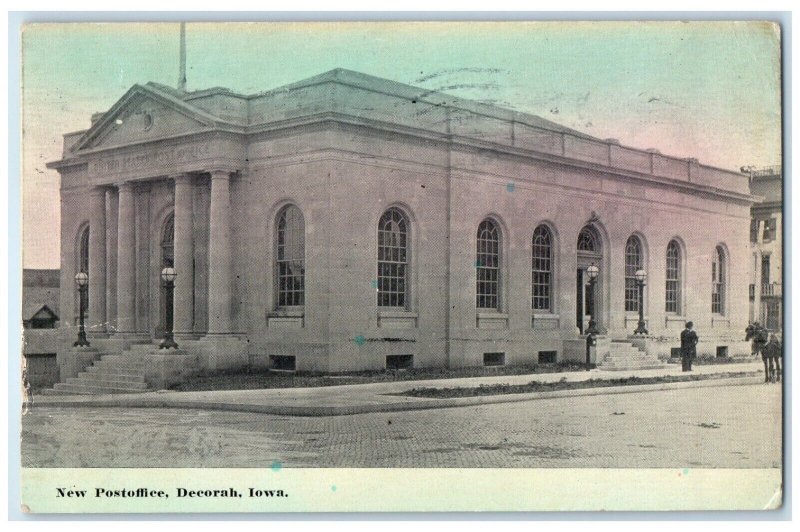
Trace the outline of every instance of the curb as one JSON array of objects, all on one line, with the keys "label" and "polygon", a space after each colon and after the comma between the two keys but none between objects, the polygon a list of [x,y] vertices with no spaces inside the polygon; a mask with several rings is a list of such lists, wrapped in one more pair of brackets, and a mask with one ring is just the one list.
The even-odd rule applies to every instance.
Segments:
[{"label": "curb", "polygon": [[[78,401],[67,401],[55,399],[35,400],[23,404],[24,409],[40,407],[89,407],[166,408],[212,410],[228,411],[304,417],[326,417],[367,413],[393,412],[519,402],[536,400],[661,391],[667,390],[755,384],[763,382],[761,376],[709,379],[695,381],[621,386],[600,387],[555,391],[437,399],[399,398],[396,402],[378,403],[369,403],[335,406],[305,406],[235,403],[198,400],[173,399],[169,397],[124,397]],[[392,395],[378,395],[386,398]]]}]

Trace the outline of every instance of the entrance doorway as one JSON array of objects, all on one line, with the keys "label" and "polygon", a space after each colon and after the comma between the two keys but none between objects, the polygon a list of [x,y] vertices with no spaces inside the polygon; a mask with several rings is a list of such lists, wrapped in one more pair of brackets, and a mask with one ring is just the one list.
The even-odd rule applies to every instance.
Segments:
[{"label": "entrance doorway", "polygon": [[166,288],[161,279],[161,270],[166,267],[174,267],[174,214],[170,214],[165,221],[162,229],[160,246],[161,248],[161,257],[160,266],[158,270],[159,296],[159,319],[155,331],[155,338],[163,338],[167,329],[167,321],[168,317]]},{"label": "entrance doorway", "polygon": [[586,270],[589,266],[577,269],[576,284],[576,325],[582,335],[588,327],[589,320],[593,318],[597,320],[595,309],[596,297],[595,299],[596,284],[590,283]]},{"label": "entrance doorway", "polygon": [[[602,284],[602,262],[603,258],[600,235],[595,227],[587,225],[580,231],[577,244],[576,298],[576,325],[580,334],[584,334],[588,326],[590,319],[594,319],[599,327],[602,323],[599,300]],[[593,264],[601,268],[601,273],[594,283],[589,283],[589,278],[586,270]]]}]

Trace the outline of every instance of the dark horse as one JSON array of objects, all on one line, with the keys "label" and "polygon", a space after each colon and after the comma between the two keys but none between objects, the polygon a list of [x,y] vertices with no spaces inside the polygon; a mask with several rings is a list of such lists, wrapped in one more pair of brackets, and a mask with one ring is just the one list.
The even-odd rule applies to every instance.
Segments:
[{"label": "dark horse", "polygon": [[777,338],[775,334],[772,334],[768,343],[765,345],[762,357],[766,357],[769,363],[769,382],[780,382],[781,378],[781,367],[782,343]]},{"label": "dark horse", "polygon": [[[746,336],[745,340],[752,340],[752,348],[751,352],[754,356],[760,353],[764,364],[765,372],[765,382],[774,382],[780,379],[780,364],[779,360],[781,351],[780,346],[776,349],[772,341],[768,345],[769,335],[768,331],[756,322],[746,328]],[[774,334],[771,340],[776,341]],[[775,366],[778,368],[776,373]]]}]

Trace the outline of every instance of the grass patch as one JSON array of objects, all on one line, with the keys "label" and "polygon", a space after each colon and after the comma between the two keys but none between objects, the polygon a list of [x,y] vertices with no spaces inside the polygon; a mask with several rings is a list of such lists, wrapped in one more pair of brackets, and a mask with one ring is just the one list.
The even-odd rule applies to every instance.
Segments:
[{"label": "grass patch", "polygon": [[425,398],[447,398],[468,397],[555,391],[562,390],[655,384],[694,381],[752,376],[759,375],[755,372],[735,372],[726,374],[665,376],[653,377],[631,377],[611,379],[592,379],[585,381],[570,382],[563,379],[557,382],[547,383],[532,381],[526,384],[515,385],[505,384],[482,385],[474,387],[438,388],[417,388],[401,393],[391,395],[407,396]]},{"label": "grass patch", "polygon": [[454,378],[540,374],[576,371],[585,371],[585,367],[581,364],[562,362],[554,364],[541,364],[495,367],[478,367],[451,369],[441,368],[415,368],[403,370],[388,370],[335,373],[295,372],[278,372],[263,368],[257,368],[244,370],[207,372],[193,377],[185,382],[174,385],[170,389],[180,391],[246,390],[255,389],[324,387],[339,385]]},{"label": "grass patch", "polygon": [[[760,361],[760,357],[754,357],[750,356],[744,357],[735,357],[728,356],[724,357],[709,357],[695,358],[692,362],[693,366],[721,365],[746,363],[754,361]],[[681,364],[681,358],[670,358],[667,362],[671,364]]]}]

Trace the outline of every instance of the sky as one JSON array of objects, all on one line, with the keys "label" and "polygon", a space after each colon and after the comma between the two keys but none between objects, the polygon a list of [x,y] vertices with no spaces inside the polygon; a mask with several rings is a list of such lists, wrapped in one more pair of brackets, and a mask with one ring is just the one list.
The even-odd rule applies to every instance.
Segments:
[{"label": "sky", "polygon": [[[753,22],[524,22],[304,23],[187,23],[186,32],[188,90],[222,86],[243,93],[261,92],[339,67],[534,114],[600,138],[613,138],[630,147],[659,149],[663,154],[697,158],[703,163],[734,170],[744,166],[766,166],[781,163],[780,35],[772,24]],[[109,109],[133,84],[151,81],[176,86],[179,75],[179,23],[93,24],[33,24],[24,27],[22,39],[22,104],[23,138],[22,169],[23,263],[24,268],[59,268],[59,176],[45,164],[60,159],[63,133],[89,128],[91,114]]]}]

